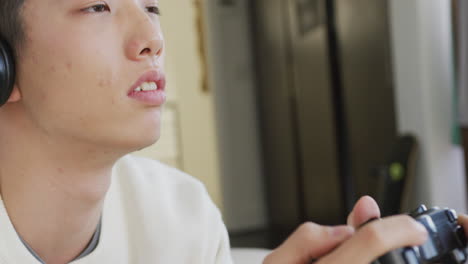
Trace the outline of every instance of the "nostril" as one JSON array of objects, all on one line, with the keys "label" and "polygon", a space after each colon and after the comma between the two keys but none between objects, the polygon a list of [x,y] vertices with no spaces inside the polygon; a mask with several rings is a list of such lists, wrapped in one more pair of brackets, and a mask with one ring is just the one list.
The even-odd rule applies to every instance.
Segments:
[{"label": "nostril", "polygon": [[163,49],[162,48],[158,50],[156,54],[159,58],[160,57],[162,53]]},{"label": "nostril", "polygon": [[143,49],[140,53],[140,55],[143,55],[151,53],[151,49],[150,48],[147,48]]}]

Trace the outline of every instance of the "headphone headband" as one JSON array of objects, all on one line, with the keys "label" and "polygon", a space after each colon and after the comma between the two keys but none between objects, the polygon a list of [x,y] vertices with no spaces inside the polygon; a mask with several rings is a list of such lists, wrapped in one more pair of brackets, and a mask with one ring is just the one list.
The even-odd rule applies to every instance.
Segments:
[{"label": "headphone headband", "polygon": [[12,92],[15,80],[15,66],[13,57],[13,53],[11,48],[5,40],[0,37],[0,107],[6,103]]}]

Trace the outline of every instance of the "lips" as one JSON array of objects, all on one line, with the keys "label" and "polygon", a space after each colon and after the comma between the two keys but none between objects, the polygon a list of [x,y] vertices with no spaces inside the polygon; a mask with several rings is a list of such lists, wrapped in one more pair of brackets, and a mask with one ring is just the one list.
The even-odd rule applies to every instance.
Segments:
[{"label": "lips", "polygon": [[[140,77],[131,87],[128,92],[128,97],[129,97],[147,105],[154,106],[161,106],[166,100],[166,95],[165,91],[166,81],[164,73],[161,71],[152,70],[147,72]],[[155,83],[158,88],[155,90],[141,90],[141,87],[147,87],[149,83]]]}]

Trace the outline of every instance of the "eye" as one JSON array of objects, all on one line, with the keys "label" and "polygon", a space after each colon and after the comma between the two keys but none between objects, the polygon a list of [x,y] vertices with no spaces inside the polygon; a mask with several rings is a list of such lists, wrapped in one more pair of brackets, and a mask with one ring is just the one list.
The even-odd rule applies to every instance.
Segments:
[{"label": "eye", "polygon": [[83,11],[91,13],[95,13],[110,12],[110,9],[108,5],[104,3],[100,3],[102,4],[97,4],[87,8],[81,10]]},{"label": "eye", "polygon": [[160,8],[156,6],[149,6],[148,8],[147,6],[147,11],[151,13],[153,13],[157,15],[161,15]]}]

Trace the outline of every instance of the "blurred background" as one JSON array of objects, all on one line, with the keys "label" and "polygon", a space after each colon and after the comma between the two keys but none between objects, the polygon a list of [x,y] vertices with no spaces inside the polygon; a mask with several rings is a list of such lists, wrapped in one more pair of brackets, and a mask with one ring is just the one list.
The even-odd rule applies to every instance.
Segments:
[{"label": "blurred background", "polygon": [[302,222],[313,221],[322,224],[343,224],[355,201],[363,195],[370,195],[378,201],[384,215],[408,211],[420,204],[453,208],[460,212],[467,212],[467,181],[464,157],[465,128],[468,124],[468,48],[468,6],[465,0],[193,0],[184,1],[161,0],[162,22],[166,40],[168,87],[169,99],[163,114],[162,138],[157,144],[136,153],[174,166],[201,180],[222,212],[231,237],[232,246],[273,248]]}]

